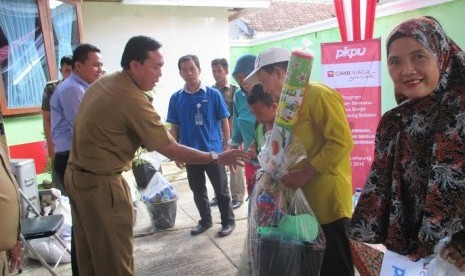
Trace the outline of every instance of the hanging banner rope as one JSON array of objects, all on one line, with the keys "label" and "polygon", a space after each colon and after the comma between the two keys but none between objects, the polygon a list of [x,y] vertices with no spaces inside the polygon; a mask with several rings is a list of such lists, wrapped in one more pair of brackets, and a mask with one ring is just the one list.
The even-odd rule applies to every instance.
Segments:
[{"label": "hanging banner rope", "polygon": [[339,27],[342,42],[343,41],[353,41],[369,39],[373,38],[374,23],[377,0],[333,0]]},{"label": "hanging banner rope", "polygon": [[334,0],[334,3],[336,11],[336,15],[338,22],[340,33],[342,41],[347,41],[347,31],[345,22],[344,7],[342,1],[343,0]]}]

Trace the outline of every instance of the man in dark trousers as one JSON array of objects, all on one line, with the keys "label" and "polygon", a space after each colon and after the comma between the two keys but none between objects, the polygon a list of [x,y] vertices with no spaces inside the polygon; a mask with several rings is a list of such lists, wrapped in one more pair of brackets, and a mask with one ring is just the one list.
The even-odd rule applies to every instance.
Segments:
[{"label": "man in dark trousers", "polygon": [[[204,151],[219,153],[223,151],[223,140],[230,141],[230,132],[228,120],[229,114],[226,104],[220,92],[216,89],[203,85],[200,80],[200,65],[198,57],[194,55],[187,55],[180,58],[178,62],[178,68],[181,76],[185,82],[184,87],[171,96],[168,112],[167,122],[171,123],[171,133],[179,143]],[[199,224],[191,230],[191,235],[198,235],[212,227],[212,221],[211,210],[209,205],[205,174],[207,174],[214,189],[221,217],[221,223],[222,227],[218,233],[220,237],[226,236],[232,233],[235,227],[235,218],[232,208],[231,199],[228,189],[228,183],[225,167],[218,164],[193,165],[188,164],[186,168],[189,185],[193,193],[195,203],[200,215]],[[178,164],[179,168],[183,166],[182,162]]]},{"label": "man in dark trousers", "polygon": [[56,188],[60,190],[62,194],[66,194],[62,185],[64,183],[56,181],[56,174],[53,168],[53,161],[55,153],[53,144],[52,140],[51,129],[51,120],[50,101],[52,96],[55,91],[56,87],[70,75],[72,71],[72,56],[63,56],[60,61],[60,72],[62,76],[62,80],[54,80],[47,83],[44,89],[41,110],[42,108],[43,122],[43,127],[46,140],[48,153],[48,157],[52,160],[52,181],[55,185]]},{"label": "man in dark trousers", "polygon": [[[64,187],[64,177],[71,146],[71,143],[74,120],[83,96],[90,84],[102,76],[103,72],[103,63],[101,59],[100,52],[98,48],[90,44],[80,44],[73,52],[72,67],[73,69],[69,77],[61,83],[53,94],[50,102],[51,110],[51,129],[55,152],[53,167],[57,177],[56,185]],[[74,242],[73,228],[72,230],[71,247],[72,271],[74,276],[79,275]],[[65,188],[65,195],[68,195]]]},{"label": "man in dark trousers", "polygon": [[75,120],[71,151],[65,178],[65,187],[70,196],[79,270],[82,275],[90,276],[111,275],[134,275],[133,242],[133,228],[134,214],[130,190],[121,173],[130,169],[136,151],[142,144],[150,151],[157,151],[171,159],[192,164],[218,163],[224,165],[236,164],[238,158],[248,158],[244,151],[232,150],[219,154],[200,151],[178,144],[169,133],[145,92],[152,90],[162,74],[161,70],[164,63],[163,57],[160,51],[161,44],[152,38],[144,36],[137,36],[130,39],[125,46],[121,61],[122,70],[101,78],[92,85],[84,96],[78,113]]}]

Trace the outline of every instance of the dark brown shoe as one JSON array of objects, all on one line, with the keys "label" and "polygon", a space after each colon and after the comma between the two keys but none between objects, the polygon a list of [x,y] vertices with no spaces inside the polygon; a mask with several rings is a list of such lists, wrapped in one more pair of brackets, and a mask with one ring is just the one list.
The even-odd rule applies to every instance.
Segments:
[{"label": "dark brown shoe", "polygon": [[192,229],[191,230],[191,235],[193,236],[198,235],[204,232],[213,226],[211,225],[213,224],[210,224],[206,226],[204,226],[200,224],[199,224]]},{"label": "dark brown shoe", "polygon": [[214,198],[213,198],[209,201],[209,205],[212,206],[217,206],[218,204],[218,202],[215,196]]},{"label": "dark brown shoe", "polygon": [[235,224],[233,223],[227,225],[222,227],[218,233],[219,238],[220,237],[224,237],[229,235],[233,232],[235,228]]}]

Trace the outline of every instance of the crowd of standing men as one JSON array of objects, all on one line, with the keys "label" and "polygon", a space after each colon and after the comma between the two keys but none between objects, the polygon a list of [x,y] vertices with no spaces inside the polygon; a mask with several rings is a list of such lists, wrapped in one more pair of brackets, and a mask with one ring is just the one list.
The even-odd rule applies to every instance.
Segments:
[{"label": "crowd of standing men", "polygon": [[[55,155],[53,159],[57,186],[63,185],[64,194],[70,197],[73,223],[72,254],[72,275],[134,275],[133,246],[133,222],[132,201],[128,186],[120,173],[129,169],[136,150],[143,144],[149,151],[157,151],[175,161],[178,166],[186,166],[188,180],[200,218],[198,225],[191,230],[191,235],[198,235],[212,226],[210,204],[207,193],[205,174],[209,177],[215,192],[215,197],[221,216],[221,227],[217,235],[223,237],[233,233],[235,226],[233,207],[243,205],[246,181],[249,196],[253,188],[253,175],[258,166],[256,162],[250,159],[247,152],[254,142],[257,123],[254,114],[250,111],[247,98],[255,82],[255,75],[261,77],[270,74],[279,82],[283,82],[286,69],[285,65],[275,66],[276,62],[288,62],[291,53],[281,48],[261,54],[258,58],[249,54],[239,57],[232,75],[240,87],[228,86],[224,78],[228,69],[226,60],[218,59],[212,61],[212,71],[216,81],[215,88],[203,84],[200,79],[200,63],[196,55],[185,55],[178,60],[179,73],[185,82],[184,86],[171,97],[166,121],[172,125],[169,131],[144,92],[152,90],[159,79],[164,60],[160,50],[161,44],[152,38],[144,36],[136,36],[129,40],[124,50],[121,61],[122,71],[105,76],[99,48],[86,43],[78,46],[73,53],[71,75],[57,86],[50,99],[51,121],[51,133]],[[273,84],[262,78],[263,87],[270,91],[272,102],[277,102],[282,83]],[[333,143],[341,148],[329,147],[341,156],[341,161],[346,167],[351,147],[343,143]],[[317,173],[311,165],[289,173],[309,180]],[[347,239],[337,238],[347,223],[335,223],[333,236],[337,245],[347,246]],[[324,214],[322,222],[332,223],[334,219],[350,216],[344,212],[340,212],[338,217]],[[345,183],[343,190],[347,192],[347,200],[339,200],[344,206],[350,204],[350,183]],[[346,246],[344,261],[349,272],[353,271],[350,255]],[[229,170],[233,177],[230,193],[225,165],[230,165]],[[295,185],[296,177],[290,177],[290,181],[282,181],[286,185]],[[332,139],[326,138],[318,141],[319,147]],[[340,131],[349,129],[340,119]],[[324,163],[324,171],[330,171],[329,164]],[[342,105],[338,100],[339,109],[344,117]],[[297,185],[305,185],[308,180],[303,180]],[[309,168],[312,174],[305,175]],[[325,189],[337,187],[329,185]],[[326,179],[319,176],[319,181]],[[329,190],[328,195],[335,194]]]},{"label": "crowd of standing men", "polygon": [[[129,187],[120,173],[129,169],[136,150],[143,144],[149,151],[157,151],[186,168],[189,182],[200,217],[199,224],[190,231],[191,235],[198,235],[212,226],[210,204],[207,194],[205,173],[210,179],[221,215],[220,237],[231,234],[235,227],[233,207],[241,205],[244,199],[243,187],[237,187],[243,174],[236,166],[244,166],[248,192],[253,189],[252,175],[257,166],[246,150],[256,153],[263,142],[263,133],[271,128],[285,80],[291,52],[275,46],[258,54],[240,56],[232,75],[241,88],[229,87],[219,71],[229,69],[222,59],[212,61],[216,89],[200,82],[200,63],[196,55],[182,56],[178,62],[179,73],[186,84],[170,98],[167,122],[172,123],[169,131],[144,92],[152,90],[161,76],[164,63],[160,42],[145,36],[136,36],[127,41],[121,60],[121,71],[105,76],[98,48],[89,44],[80,45],[73,51],[71,75],[60,83],[50,99],[51,131],[54,149],[54,166],[57,179],[70,199],[73,222],[73,275],[134,275],[133,244],[133,211]],[[465,246],[463,166],[465,134],[462,119],[464,113],[465,69],[464,52],[447,35],[437,20],[429,16],[405,21],[394,29],[387,42],[389,73],[395,85],[395,93],[399,106],[384,115],[377,132],[375,160],[352,219],[350,154],[353,142],[341,95],[329,87],[313,81],[305,86],[306,92],[293,133],[303,142],[307,156],[279,180],[282,184],[293,189],[301,188],[320,224],[326,238],[326,247],[320,275],[354,275],[350,238],[372,243],[383,243],[391,250],[411,260],[431,256],[438,241],[446,237],[451,240],[441,252],[443,258],[459,270],[465,271]],[[18,189],[10,170],[3,125],[1,123],[0,216],[3,222],[0,231],[0,274],[5,275],[22,266],[22,246],[19,240],[19,202]],[[229,192],[225,165],[230,165],[230,172],[236,179]]]}]

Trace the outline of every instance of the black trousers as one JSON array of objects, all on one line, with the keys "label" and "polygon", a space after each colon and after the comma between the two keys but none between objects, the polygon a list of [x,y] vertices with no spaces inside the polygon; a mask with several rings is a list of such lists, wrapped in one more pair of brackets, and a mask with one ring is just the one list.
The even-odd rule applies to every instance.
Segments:
[{"label": "black trousers", "polygon": [[[64,152],[57,152],[54,159],[53,166],[56,176],[57,183],[56,184],[60,190],[64,191],[63,195],[68,196],[65,189],[64,182],[65,173],[69,156],[69,151]],[[73,227],[71,227],[71,258],[72,276],[78,276],[79,274],[77,262],[77,258],[76,251]]]},{"label": "black trousers", "polygon": [[326,248],[323,262],[320,274],[320,276],[354,276],[354,268],[351,250],[347,233],[350,221],[350,218],[343,218],[331,223],[322,225],[321,226],[326,238]]},{"label": "black trousers", "polygon": [[206,226],[212,224],[211,210],[209,204],[206,182],[205,172],[207,175],[212,185],[218,202],[218,206],[221,216],[221,222],[222,226],[235,223],[235,218],[232,207],[228,186],[228,181],[226,171],[224,166],[217,164],[207,164],[203,165],[186,165],[187,176],[190,188],[193,193],[195,203],[200,215],[200,224]]},{"label": "black trousers", "polygon": [[55,183],[54,183],[61,192],[62,190],[62,195],[67,196],[68,196],[65,189],[64,188],[64,178],[68,160],[69,158],[69,151],[65,151],[67,152],[59,152],[55,153],[55,156],[53,162],[53,169],[55,176]]}]

